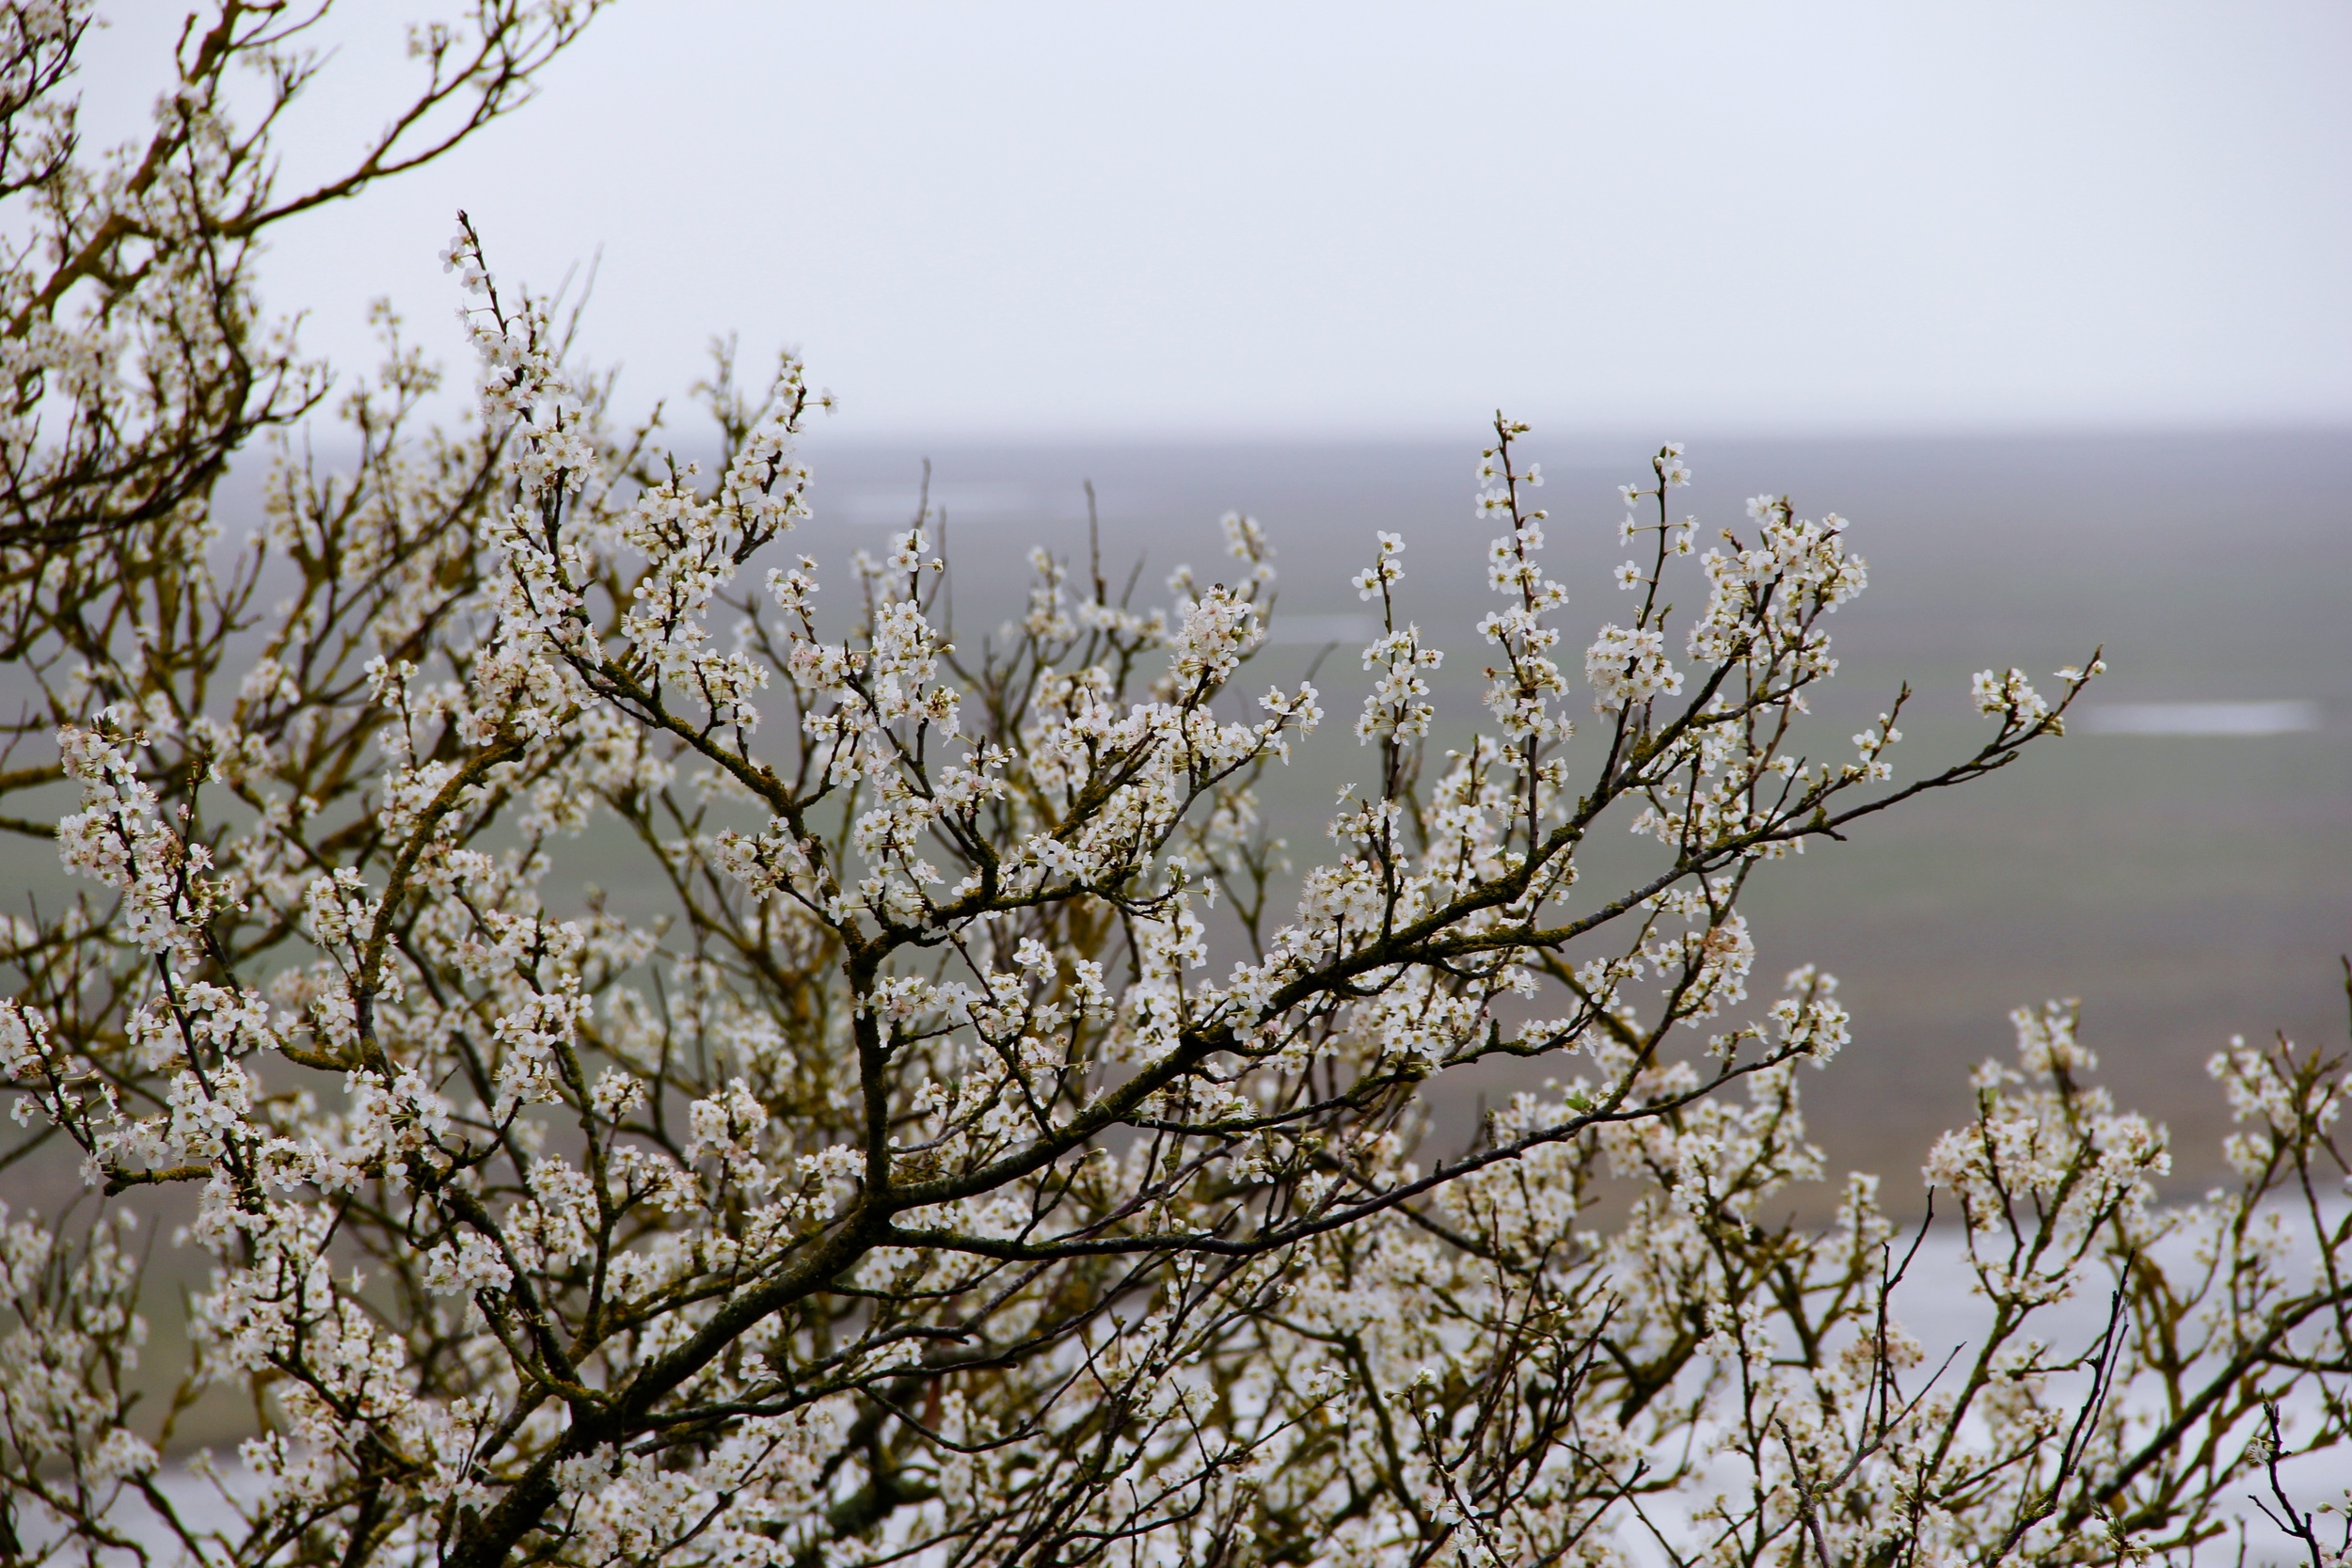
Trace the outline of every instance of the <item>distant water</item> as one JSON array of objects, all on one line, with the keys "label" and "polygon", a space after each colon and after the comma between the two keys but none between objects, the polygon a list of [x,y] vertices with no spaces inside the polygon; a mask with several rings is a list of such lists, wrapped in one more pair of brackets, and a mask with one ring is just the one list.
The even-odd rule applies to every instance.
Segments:
[{"label": "distant water", "polygon": [[[1913,1336],[1925,1353],[1923,1365],[1903,1373],[1903,1393],[1913,1397],[1929,1386],[1947,1393],[1962,1382],[1993,1316],[1956,1229],[1941,1227],[1927,1237],[1891,1297],[1891,1319]],[[212,1433],[209,1476],[176,1452],[155,1481],[186,1529],[200,1536],[217,1529],[236,1538],[242,1508],[257,1491],[257,1482],[234,1454],[232,1437],[243,1429],[225,1420]],[[2307,1509],[2328,1502],[2344,1491],[2352,1461],[2342,1449],[2300,1452],[2300,1441],[2316,1424],[2316,1402],[2309,1388],[2285,1401],[2283,1415],[2291,1455],[2280,1468],[2289,1494]],[[2078,1294],[2040,1312],[2027,1328],[2049,1347],[2053,1361],[2086,1354],[2099,1342],[2108,1313],[2100,1275],[2090,1269]],[[2188,1560],[2214,1568],[2243,1561],[2294,1562],[2293,1542],[2239,1497],[2224,1499],[2222,1515],[2244,1514],[2250,1559],[2240,1559],[2233,1532],[2204,1544]],[[1645,1504],[1646,1514],[1682,1546],[1705,1534],[1691,1524],[1699,1501],[1718,1490],[1740,1496],[1744,1475],[1726,1464],[1683,1493],[1654,1497]],[[117,1504],[113,1523],[163,1564],[182,1560],[176,1537],[135,1494]],[[1634,1563],[1661,1568],[1672,1561],[1642,1526],[1628,1518],[1614,1531],[1617,1544]],[[2116,1406],[2148,1416],[2163,1409],[2161,1389],[2145,1380],[2118,1392]],[[2053,1398],[2065,1402],[2087,1398],[2090,1373],[2079,1370],[2053,1377]],[[36,1544],[54,1538],[38,1514],[21,1525]],[[2176,1237],[2162,1247],[2172,1261],[2187,1249]]]}]

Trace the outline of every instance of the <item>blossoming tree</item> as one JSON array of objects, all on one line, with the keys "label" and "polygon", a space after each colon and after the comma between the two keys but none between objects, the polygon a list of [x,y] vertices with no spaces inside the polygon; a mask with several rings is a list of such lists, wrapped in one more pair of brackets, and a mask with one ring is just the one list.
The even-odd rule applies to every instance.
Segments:
[{"label": "blossoming tree", "polygon": [[[68,1148],[101,1202],[66,1230],[9,1215],[0,1247],[12,1325],[0,1360],[0,1552],[218,1563],[1361,1563],[2114,1561],[2210,1539],[2255,1481],[2315,1562],[2328,1548],[2274,1468],[2281,1449],[2338,1439],[2347,1416],[2324,1391],[2352,1354],[2341,1209],[2325,1202],[2339,1065],[2284,1045],[2216,1059],[2241,1119],[2235,1190],[2161,1210],[2162,1132],[2110,1104],[2063,1008],[2019,1015],[2019,1060],[1979,1070],[1977,1115],[1928,1164],[1992,1317],[1981,1343],[1931,1356],[1892,1305],[1913,1255],[1857,1176],[1828,1228],[1772,1221],[1767,1200],[1821,1174],[1797,1091],[1849,1038],[1831,978],[1804,969],[1753,1011],[1741,893],[1761,865],[2058,735],[2096,658],[2042,695],[2016,670],[1977,678],[1978,749],[1904,779],[1892,764],[1903,703],[1821,757],[1806,695],[1834,673],[1829,619],[1866,586],[1845,523],[1765,496],[1711,545],[1670,503],[1690,474],[1673,445],[1627,490],[1620,604],[1570,671],[1524,426],[1498,418],[1476,479],[1490,544],[1484,715],[1434,752],[1436,640],[1411,617],[1402,539],[1380,535],[1355,583],[1383,617],[1352,738],[1328,735],[1314,687],[1249,689],[1274,575],[1258,525],[1232,516],[1224,581],[1179,573],[1156,607],[1042,553],[1024,617],[978,657],[941,631],[948,575],[924,517],[858,565],[834,620],[787,536],[810,508],[794,441],[818,398],[790,357],[755,397],[717,374],[712,470],[615,424],[545,303],[496,285],[470,224],[449,246],[479,356],[479,418],[459,434],[414,429],[434,374],[406,348],[343,404],[359,457],[332,476],[281,451],[261,533],[234,547],[206,504],[224,455],[315,401],[287,347],[236,395],[153,374],[147,323],[213,322],[202,366],[252,350],[243,274],[185,260],[246,243],[209,217],[57,285],[41,252],[10,253],[18,400],[1,607],[35,697],[5,789],[73,782],[62,820],[9,819],[89,885],[76,905],[11,916],[0,1050],[31,1159]],[[8,149],[60,231],[127,234],[167,183],[186,213],[278,214],[259,135],[231,130],[203,95],[240,49],[298,84],[274,8],[228,8],[163,117],[175,182],[84,181],[53,108],[82,13],[14,7]],[[131,1409],[142,1323],[133,1216],[193,1197],[187,1243],[210,1255],[179,1391],[160,1426]],[[466,30],[424,34],[434,92],[500,111],[587,9],[485,5]],[[1252,791],[1299,744],[1359,746],[1376,775],[1331,817],[1332,858],[1286,885]],[[1425,1140],[1424,1085],[1506,1057],[1556,1063],[1556,1085],[1489,1113],[1466,1148]],[[166,1471],[173,1418],[220,1385],[246,1390],[255,1425],[206,1508]],[[574,839],[596,824],[635,843],[671,913],[642,925],[582,894]],[[1632,831],[1651,850],[1629,884],[1579,880],[1592,835]],[[2111,1306],[2094,1342],[2044,1342],[2049,1309],[2086,1290]]]}]

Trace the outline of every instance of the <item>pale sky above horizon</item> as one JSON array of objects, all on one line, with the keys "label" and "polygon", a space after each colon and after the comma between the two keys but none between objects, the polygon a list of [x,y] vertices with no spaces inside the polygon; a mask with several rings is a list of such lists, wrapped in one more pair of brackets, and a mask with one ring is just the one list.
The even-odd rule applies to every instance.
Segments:
[{"label": "pale sky above horizon", "polygon": [[[735,330],[755,365],[791,341],[844,401],[840,435],[1184,436],[1454,433],[1499,404],[1537,420],[1649,430],[1994,429],[2352,422],[2352,8],[2337,4],[1454,6],[623,3],[547,74],[542,99],[443,163],[288,229],[268,261],[269,305],[306,310],[305,339],[348,370],[369,358],[363,307],[389,294],[436,354],[456,360],[455,290],[436,261],[458,205],[473,213],[501,279],[546,285],[602,252],[586,345],[622,367],[626,405],[684,391],[712,334]],[[322,166],[382,118],[398,87],[401,3],[351,8],[330,66],[290,126],[288,178]],[[93,129],[135,127],[181,7],[119,5],[83,77]]]}]

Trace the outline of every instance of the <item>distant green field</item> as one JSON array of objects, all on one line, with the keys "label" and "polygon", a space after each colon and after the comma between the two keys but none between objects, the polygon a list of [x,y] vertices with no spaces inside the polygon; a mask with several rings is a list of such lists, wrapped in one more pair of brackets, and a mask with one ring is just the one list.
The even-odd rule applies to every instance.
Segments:
[{"label": "distant green field", "polygon": [[[2201,1065],[2234,1032],[2344,1048],[2347,1022],[2336,955],[2352,950],[2352,434],[2266,434],[2078,439],[1691,443],[1697,483],[1683,495],[1705,529],[1743,523],[1747,494],[1788,491],[1803,515],[1841,512],[1872,568],[1873,587],[1837,618],[1842,673],[1819,703],[1818,744],[1835,755],[1907,677],[1920,693],[1896,761],[1906,773],[1958,753],[1979,733],[1964,700],[1972,670],[2015,662],[2038,677],[2104,643],[2113,667],[2103,702],[2288,701],[2314,705],[2316,729],[2257,736],[2081,734],[2046,747],[2006,774],[1882,819],[1853,841],[1764,869],[1748,905],[1760,944],[1759,1007],[1786,967],[1815,960],[1841,975],[1856,1019],[1854,1046],[1806,1086],[1815,1132],[1835,1164],[1882,1171],[1898,1212],[1933,1135],[1968,1115],[1967,1069],[2008,1045],[2010,1006],[2074,995],[2121,1100],[2169,1121],[2176,1141],[2175,1193],[2193,1194],[2217,1178],[2225,1117]],[[1230,507],[1261,516],[1281,548],[1278,632],[1345,639],[1318,673],[1329,724],[1265,792],[1269,816],[1302,861],[1327,848],[1321,828],[1335,790],[1369,776],[1347,729],[1364,689],[1349,575],[1369,558],[1375,528],[1407,536],[1407,611],[1452,652],[1438,692],[1441,726],[1457,734],[1476,713],[1486,530],[1470,514],[1475,432],[1454,445],[930,449],[958,586],[957,641],[971,651],[1018,602],[1033,541],[1084,561],[1086,478],[1101,499],[1104,562],[1120,578],[1139,555],[1146,603],[1180,560],[1213,577],[1222,561],[1216,518]],[[1544,441],[1556,576],[1571,584],[1569,666],[1590,626],[1616,611],[1615,483],[1643,475],[1644,442]],[[796,538],[830,569],[828,600],[846,610],[845,561],[912,512],[923,451],[816,448],[818,519]],[[628,912],[659,908],[639,850],[608,824],[564,849],[559,903],[596,882]],[[203,1259],[168,1244],[180,1196],[166,1198],[150,1304],[153,1377],[179,1364],[177,1291],[202,1278]],[[0,837],[0,889],[51,908],[73,894],[45,845]],[[76,1193],[71,1160],[43,1158],[0,1171],[0,1198],[54,1215]],[[1434,1136],[1455,1143],[1473,1126],[1476,1103],[1573,1064],[1449,1085],[1435,1106]],[[1631,839],[1606,835],[1588,849],[1583,887],[1597,895],[1641,853]],[[248,1420],[218,1392],[182,1425],[182,1441],[226,1441]],[[1319,648],[1284,639],[1263,653],[1249,683],[1296,679]],[[38,805],[66,810],[62,784]]]},{"label": "distant green field", "polygon": [[[2352,949],[2352,434],[2273,433],[2068,438],[1692,442],[1697,484],[1677,497],[1703,528],[1743,525],[1747,494],[1788,492],[1803,515],[1839,511],[1872,567],[1873,587],[1837,618],[1842,673],[1820,703],[1818,742],[1836,754],[1905,677],[1919,692],[1897,762],[1909,772],[1972,744],[1965,684],[1973,669],[2015,662],[2039,677],[2104,642],[2113,668],[2101,701],[2297,700],[2317,705],[2318,729],[2255,737],[2078,734],[2003,776],[1883,819],[1856,839],[1765,870],[1753,896],[1762,993],[1787,966],[1814,959],[1841,975],[1857,1019],[1852,1050],[1808,1087],[1817,1134],[1835,1159],[1909,1181],[1934,1133],[1967,1113],[1966,1069],[2008,1045],[2007,1009],[2057,995],[2083,998],[2086,1032],[2125,1099],[2174,1127],[2179,1188],[2193,1192],[2215,1175],[2223,1119],[2201,1063],[2234,1032],[2343,1047],[2347,1030],[2336,955]],[[1220,512],[1239,507],[1265,521],[1282,552],[1278,626],[1351,639],[1363,610],[1346,582],[1384,527],[1407,536],[1407,609],[1452,654],[1439,689],[1440,723],[1456,731],[1476,712],[1486,530],[1470,509],[1477,432],[1454,444],[813,449],[818,517],[797,539],[828,566],[834,609],[848,599],[840,565],[913,511],[921,457],[931,457],[958,586],[957,641],[969,651],[1018,603],[1032,542],[1084,561],[1084,479],[1097,487],[1105,565],[1120,578],[1140,555],[1147,603],[1180,560],[1216,576]],[[1615,483],[1646,475],[1643,440],[1550,439],[1536,432],[1557,573],[1571,585],[1569,665],[1589,626],[1616,611]],[[1317,853],[1333,791],[1364,777],[1368,760],[1345,732],[1364,686],[1349,640],[1318,674],[1331,723],[1267,791],[1268,812],[1301,858]],[[625,909],[646,897],[634,847],[604,830],[573,847],[568,874],[605,886]],[[71,895],[46,847],[0,840],[0,874],[12,900]],[[1264,651],[1252,680],[1295,679],[1318,649],[1287,640]],[[1475,1096],[1512,1087],[1501,1075],[1438,1105],[1440,1136],[1460,1137]],[[1638,847],[1612,839],[1590,851],[1586,888],[1631,863]],[[13,1196],[49,1184],[22,1167],[0,1180]]]},{"label": "distant green field", "polygon": [[[2201,1066],[2233,1032],[2344,1048],[2347,1018],[2336,956],[2352,948],[2352,434],[2271,433],[2030,438],[1691,442],[1696,483],[1677,496],[1703,531],[1744,524],[1747,495],[1788,493],[1802,515],[1841,513],[1872,567],[1872,589],[1837,617],[1841,675],[1819,704],[1819,743],[1837,752],[1906,677],[1918,691],[1897,763],[1907,774],[1974,744],[1966,680],[1977,668],[2015,663],[2039,677],[2104,643],[2113,673],[2092,695],[2102,703],[2295,700],[2317,705],[2318,729],[2259,736],[2074,734],[1996,778],[1879,820],[1873,831],[1766,870],[1753,897],[1764,990],[1795,962],[1818,960],[1842,976],[1856,1016],[1854,1047],[1809,1087],[1815,1131],[1834,1160],[1911,1181],[1934,1133],[1968,1114],[1967,1069],[2010,1045],[2010,1007],[2078,995],[2085,1030],[2123,1098],[2172,1125],[2179,1191],[2199,1191],[2216,1176],[2225,1117]],[[1452,651],[1439,694],[1441,725],[1475,712],[1486,529],[1470,513],[1476,432],[1457,445],[930,449],[961,595],[958,640],[969,647],[1012,604],[1032,540],[1083,559],[1083,478],[1100,497],[1104,561],[1118,578],[1140,553],[1148,595],[1180,559],[1214,576],[1222,510],[1259,515],[1282,549],[1279,609],[1329,636],[1364,610],[1346,582],[1384,527],[1406,534],[1409,612]],[[1570,664],[1584,627],[1616,611],[1615,483],[1646,476],[1645,441],[1547,440],[1536,432],[1559,575],[1572,587]],[[818,449],[817,551],[831,564],[912,511],[921,451]],[[1322,665],[1331,728],[1269,791],[1269,812],[1301,855],[1316,851],[1332,791],[1361,777],[1367,761],[1344,732],[1365,686],[1350,641]],[[1295,678],[1314,649],[1283,643],[1262,656],[1262,678]],[[1470,1107],[1450,1103],[1439,1123],[1458,1136]],[[1591,877],[1630,854],[1601,844]]]}]

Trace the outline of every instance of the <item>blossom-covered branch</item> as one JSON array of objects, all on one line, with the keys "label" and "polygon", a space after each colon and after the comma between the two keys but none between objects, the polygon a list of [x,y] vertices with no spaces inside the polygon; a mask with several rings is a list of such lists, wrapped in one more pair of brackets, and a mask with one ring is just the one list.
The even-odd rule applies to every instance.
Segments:
[{"label": "blossom-covered branch", "polygon": [[[1673,506],[1691,471],[1672,444],[1625,490],[1616,604],[1580,634],[1547,554],[1550,519],[1526,427],[1498,416],[1475,470],[1494,609],[1468,628],[1421,623],[1403,535],[1376,534],[1352,581],[1381,614],[1351,736],[1332,734],[1316,687],[1249,679],[1274,615],[1274,542],[1236,514],[1216,573],[1176,572],[1159,601],[1042,551],[1018,618],[975,648],[950,635],[951,562],[930,508],[831,586],[792,537],[814,507],[798,438],[828,400],[794,356],[749,388],[727,349],[704,390],[718,439],[691,461],[658,422],[623,428],[553,303],[499,279],[464,218],[443,259],[464,294],[480,395],[463,431],[416,428],[436,377],[385,317],[385,366],[341,404],[358,456],[341,473],[281,447],[260,536],[225,552],[192,478],[168,504],[23,501],[8,611],[41,710],[20,724],[0,791],[73,790],[22,808],[87,893],[9,919],[0,1067],[20,1095],[14,1161],[71,1156],[102,1201],[69,1232],[8,1215],[0,1488],[11,1553],[234,1563],[1600,1563],[1647,1544],[1683,1562],[2091,1561],[2189,1548],[2285,1444],[2336,1441],[2352,1334],[2333,1135],[2342,1064],[2288,1047],[2224,1053],[2241,1186],[2188,1210],[2158,1207],[2165,1136],[2099,1089],[2067,1008],[2019,1014],[2019,1058],[1979,1070],[1977,1117],[1928,1160],[1990,1323],[1979,1344],[1933,1355],[1902,1327],[1907,1243],[1859,1176],[1827,1228],[1772,1218],[1791,1185],[1821,1180],[1798,1086],[1850,1043],[1834,979],[1806,967],[1757,1000],[1742,894],[1772,863],[2054,737],[2099,667],[1977,677],[1980,737],[1953,761],[1898,774],[1905,698],[1826,751],[1808,706],[1867,574],[1843,520],[1763,496],[1710,541]],[[502,112],[588,9],[484,8],[471,34],[425,33],[421,105]],[[168,1418],[134,1421],[143,1308],[130,1232],[178,1194],[206,1267]],[[1360,748],[1375,777],[1330,812],[1328,857],[1295,874],[1257,792],[1306,744]],[[67,150],[29,131],[70,63],[79,11],[24,12],[0,101],[26,190]],[[124,395],[100,358],[27,373],[19,472],[73,476],[82,411]],[[181,1414],[218,1387],[242,1390],[255,1421],[209,1518],[162,1479]],[[1507,1058],[1553,1071],[1450,1147],[1431,1136],[1427,1087]],[[184,476],[314,396],[179,435],[141,426],[136,463]],[[278,62],[272,117],[304,78],[292,12],[228,8],[218,46]],[[269,121],[201,144],[254,225],[300,208],[251,171]],[[1450,630],[1477,638],[1481,703],[1454,713],[1437,693]],[[2096,1343],[2053,1343],[2049,1313],[2082,1291],[2111,1305]],[[372,179],[441,145],[404,119],[354,166]],[[588,853],[638,857],[627,911],[584,885]],[[1636,837],[1640,870],[1590,886],[1598,833]],[[30,323],[49,274],[15,268]]]}]

